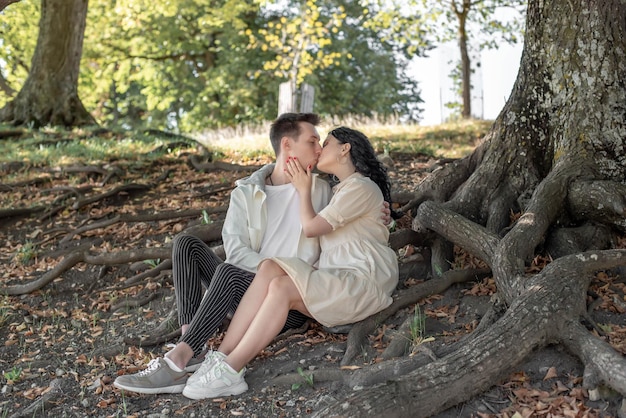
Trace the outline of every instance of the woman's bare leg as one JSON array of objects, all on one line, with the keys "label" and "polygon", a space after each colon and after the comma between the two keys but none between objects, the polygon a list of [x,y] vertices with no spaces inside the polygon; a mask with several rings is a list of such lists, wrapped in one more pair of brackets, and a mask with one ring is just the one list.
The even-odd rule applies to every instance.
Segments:
[{"label": "woman's bare leg", "polygon": [[251,321],[245,332],[239,339],[238,344],[234,347],[228,347],[229,351],[220,350],[228,355],[225,361],[235,370],[239,371],[277,336],[284,324],[290,309],[298,310],[306,315],[310,315],[304,304],[297,288],[289,276],[283,275],[271,280],[265,297],[256,313],[251,317]]},{"label": "woman's bare leg", "polygon": [[252,321],[257,314],[267,295],[269,286],[273,279],[285,273],[279,265],[270,260],[265,260],[260,266],[250,286],[242,298],[229,325],[224,338],[218,350],[225,354],[229,354],[238,344],[250,325]]}]

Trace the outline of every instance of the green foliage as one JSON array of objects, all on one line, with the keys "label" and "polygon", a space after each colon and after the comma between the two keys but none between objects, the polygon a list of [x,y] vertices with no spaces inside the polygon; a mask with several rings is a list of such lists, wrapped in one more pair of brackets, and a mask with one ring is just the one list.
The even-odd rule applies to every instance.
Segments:
[{"label": "green foliage", "polygon": [[118,0],[113,8],[106,0],[90,2],[83,59],[80,94],[87,107],[96,109],[96,117],[102,121],[126,127],[151,126],[188,132],[201,126],[218,126],[222,121],[232,119],[235,114],[247,121],[246,114],[252,118],[260,116],[241,109],[255,107],[246,98],[253,83],[243,77],[241,54],[236,51],[244,39],[238,32],[247,27],[258,11],[258,6],[241,0],[223,0],[218,2],[203,0],[183,0],[176,2],[157,2],[146,0]]},{"label": "green foliage", "polygon": [[[179,153],[186,150],[171,150],[163,140],[141,132],[131,131],[115,134],[113,139],[106,137],[85,135],[83,129],[65,133],[66,140],[55,143],[46,143],[44,131],[35,131],[30,135],[20,140],[19,147],[10,141],[0,141],[0,162],[20,161],[33,166],[59,166],[77,164],[98,164],[110,161],[124,161],[127,165],[136,162],[144,163],[164,158],[178,158]],[[490,128],[493,122],[467,120],[433,126],[422,126],[390,120],[347,117],[323,122],[323,126],[345,125],[354,126],[366,132],[378,153],[387,152],[417,153],[439,157],[459,158],[471,153]],[[262,126],[255,125],[250,129],[242,128],[236,131],[231,129],[208,132],[204,136],[215,137],[204,144],[212,150],[214,160],[229,158],[238,161],[262,159],[273,154],[266,135],[259,135],[259,131],[267,131],[269,123],[267,122]],[[320,127],[320,135],[325,136],[324,130]],[[191,142],[188,149],[194,148]]]},{"label": "green foliage", "polygon": [[3,78],[11,92],[0,90],[0,108],[4,106],[11,98],[15,96],[26,79],[30,68],[31,60],[36,45],[38,32],[38,19],[32,17],[40,15],[40,1],[30,0],[11,5],[0,14],[0,82]]},{"label": "green foliage", "polygon": [[152,268],[155,268],[160,264],[161,260],[159,259],[147,259],[149,260],[144,260],[144,263]]},{"label": "green foliage", "polygon": [[[307,386],[313,387],[314,382],[313,381],[313,374],[306,374],[301,367],[298,367],[297,370],[298,374],[303,378],[305,384],[309,385]],[[301,387],[303,383],[293,383],[291,389],[293,390],[297,390]]]},{"label": "green foliage", "polygon": [[0,300],[0,327],[2,327],[8,322],[11,315],[11,309],[9,298],[8,296],[3,296]]},{"label": "green foliage", "polygon": [[339,117],[355,114],[371,117],[375,115],[381,118],[401,115],[406,119],[415,121],[419,119],[420,111],[417,106],[421,102],[419,89],[417,83],[406,75],[410,55],[396,43],[382,39],[380,33],[368,23],[372,18],[371,11],[358,3],[339,0],[347,16],[340,30],[333,38],[333,42],[324,47],[323,55],[331,55],[337,51],[348,51],[335,58],[335,65],[322,69],[311,76],[308,81],[316,87],[316,111],[323,114]]},{"label": "green foliage", "polygon": [[[422,34],[431,44],[441,44],[452,41],[457,41],[461,50],[466,49],[471,56],[471,51],[478,52],[484,49],[497,49],[502,42],[513,44],[522,39],[526,0],[479,0],[475,1],[453,0],[410,0],[407,6],[414,14],[421,16]],[[454,89],[460,99],[463,95],[463,91],[468,92],[472,87],[463,82],[463,73],[469,75],[473,71],[470,56],[467,69],[462,70],[460,57],[449,76],[453,80]],[[464,113],[464,105],[457,100],[444,105],[452,110],[453,117],[458,117]]]},{"label": "green foliage", "polygon": [[[391,37],[386,41],[379,41],[378,29],[366,26],[376,8],[349,1],[309,0],[265,1],[223,0],[182,0],[175,2],[158,2],[146,0],[91,0],[89,4],[78,88],[81,100],[98,122],[108,127],[126,129],[163,128],[179,132],[192,132],[272,119],[277,115],[278,84],[287,80],[306,81],[316,88],[315,112],[328,115],[366,114],[403,114],[415,119],[419,93],[415,83],[405,75],[407,59],[411,56],[406,48]],[[0,25],[3,34],[0,43],[0,74],[15,93],[19,90],[26,77],[37,37],[39,9],[39,1],[23,1],[7,7]],[[14,95],[0,96],[2,103]]]},{"label": "green foliage", "polygon": [[26,241],[17,251],[15,256],[15,260],[18,264],[25,265],[29,264],[37,255],[37,251],[35,245],[30,241]]},{"label": "green foliage", "polygon": [[409,325],[411,337],[411,341],[415,344],[423,339],[425,331],[425,315],[422,314],[419,305],[416,304],[413,317]]},{"label": "green foliage", "polygon": [[14,382],[18,380],[21,376],[22,370],[22,368],[14,366],[11,370],[8,371],[3,374],[6,380],[10,382]]},{"label": "green foliage", "polygon": [[[323,10],[316,0],[305,0],[300,3],[292,1],[292,7],[288,8],[277,13],[267,13],[267,19],[255,33],[249,28],[244,32],[249,38],[248,49],[266,51],[272,53],[271,57],[264,62],[262,69],[278,78],[291,81],[294,85],[298,86],[309,76],[320,70],[334,65],[337,59],[350,51],[333,51],[325,54],[324,48],[333,43],[332,37],[338,33],[346,16],[342,5],[329,9]],[[254,77],[258,77],[263,73],[260,69],[253,73]]]},{"label": "green foliage", "polygon": [[[46,129],[34,132],[19,141],[19,146],[15,146],[15,142],[9,141],[0,141],[0,161],[19,161],[31,165],[65,165],[81,163],[85,164],[98,163],[115,160],[123,160],[127,162],[156,160],[165,156],[176,157],[183,149],[172,150],[167,146],[168,142],[159,137],[155,137],[142,131],[125,131],[105,136],[93,136],[88,131],[80,130],[62,132],[63,139],[55,141],[49,139],[49,134],[55,134],[53,130]],[[189,148],[193,148],[194,144],[190,142]]]},{"label": "green foliage", "polygon": [[209,216],[208,212],[205,210],[202,211],[202,215],[201,224],[203,225],[207,225],[212,223],[212,221]]},{"label": "green foliage", "polygon": [[[461,0],[410,0],[408,4],[412,13],[420,15],[426,37],[434,43],[442,43],[457,40],[459,31],[460,20],[463,14],[470,41],[475,44],[478,49],[491,48],[497,48],[501,42],[514,43],[519,41],[523,32],[523,28],[526,0],[480,0],[469,2],[465,2]],[[514,16],[503,14],[496,13],[505,10],[510,11]]]},{"label": "green foliage", "polygon": [[426,337],[426,327],[425,322],[426,316],[422,314],[420,306],[416,304],[413,316],[410,321],[409,326],[410,336],[413,354],[419,347],[419,346],[425,343],[434,341],[434,337]]}]

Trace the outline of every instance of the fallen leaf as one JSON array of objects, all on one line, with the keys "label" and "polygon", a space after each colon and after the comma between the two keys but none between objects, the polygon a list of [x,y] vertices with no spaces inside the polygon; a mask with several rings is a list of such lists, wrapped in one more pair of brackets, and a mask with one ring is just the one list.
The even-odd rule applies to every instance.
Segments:
[{"label": "fallen leaf", "polygon": [[547,372],[543,379],[544,381],[549,379],[557,377],[558,375],[555,367],[550,367]]}]

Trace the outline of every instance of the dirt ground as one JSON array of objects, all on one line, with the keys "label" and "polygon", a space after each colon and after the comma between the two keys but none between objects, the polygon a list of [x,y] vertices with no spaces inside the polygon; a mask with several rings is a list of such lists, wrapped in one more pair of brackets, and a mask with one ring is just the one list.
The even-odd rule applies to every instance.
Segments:
[{"label": "dirt ground", "polygon": [[[174,417],[308,417],[332,402],[340,401],[361,388],[350,388],[338,381],[310,378],[311,374],[326,369],[336,370],[346,347],[346,334],[332,332],[313,322],[306,330],[279,339],[249,365],[246,376],[250,390],[240,396],[194,402],[180,395],[140,395],[122,392],[111,385],[117,374],[142,369],[152,358],[162,355],[177,338],[153,346],[139,347],[124,340],[151,336],[174,306],[173,288],[167,273],[128,284],[128,280],[161,260],[105,265],[80,262],[40,289],[19,296],[0,296],[0,371],[0,417]],[[16,208],[37,205],[64,206],[54,213],[0,219],[0,257],[2,286],[28,283],[56,267],[74,251],[87,249],[92,254],[119,253],[135,249],[168,247],[173,236],[207,215],[156,221],[127,220],[73,235],[78,228],[119,215],[137,216],[167,211],[214,208],[224,205],[235,180],[246,173],[222,171],[198,173],[178,157],[139,166],[124,167],[125,177],[118,182],[150,183],[150,188],[137,192],[126,191],[80,206],[74,194],[58,201],[62,189],[89,185],[101,191],[117,185],[100,186],[104,174],[55,172],[44,167],[1,166],[2,177],[19,174],[3,184],[2,207]],[[511,367],[510,374],[481,395],[440,414],[436,417],[617,417],[622,397],[609,393],[594,402],[582,384],[582,363],[556,345],[535,352],[522,364]],[[453,286],[444,293],[421,300],[417,309],[427,317],[422,337],[434,337],[423,345],[436,352],[437,347],[456,341],[475,328],[485,311],[495,287],[491,278]],[[610,272],[597,275],[589,294],[590,314],[605,339],[626,354],[625,277]],[[359,369],[380,361],[379,355],[389,342],[389,334],[416,309],[410,305],[384,324],[372,335],[353,365]],[[394,192],[411,191],[411,186],[428,173],[429,158],[414,155],[397,157],[390,171]],[[400,288],[411,286],[429,277],[411,277],[399,284]],[[26,259],[28,242],[34,247],[30,261]],[[208,216],[215,222],[223,216],[223,211]],[[211,343],[218,345],[220,334]],[[40,184],[32,179],[46,179]]]}]

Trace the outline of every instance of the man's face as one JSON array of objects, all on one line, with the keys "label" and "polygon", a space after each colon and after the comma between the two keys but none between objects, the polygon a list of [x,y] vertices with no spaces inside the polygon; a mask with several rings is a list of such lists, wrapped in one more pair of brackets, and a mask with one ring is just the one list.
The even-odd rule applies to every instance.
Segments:
[{"label": "man's face", "polygon": [[310,164],[313,169],[317,163],[319,157],[322,149],[320,145],[320,137],[314,125],[306,122],[300,122],[299,124],[301,133],[296,140],[290,139],[290,148],[287,157],[296,157],[305,170]]}]

